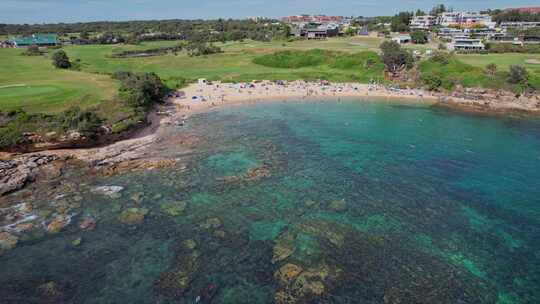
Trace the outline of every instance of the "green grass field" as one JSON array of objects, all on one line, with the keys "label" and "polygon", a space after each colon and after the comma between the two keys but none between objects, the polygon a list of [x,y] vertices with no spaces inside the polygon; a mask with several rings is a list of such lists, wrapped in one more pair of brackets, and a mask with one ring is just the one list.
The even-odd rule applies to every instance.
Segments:
[{"label": "green grass field", "polygon": [[352,53],[367,50],[377,50],[381,40],[377,38],[337,38],[323,41],[274,42],[264,43],[252,41],[218,44],[223,49],[225,53],[201,57],[190,57],[184,53],[180,53],[176,56],[172,54],[145,58],[107,58],[114,52],[129,50],[144,49],[174,45],[179,42],[158,42],[146,43],[136,46],[74,46],[64,48],[71,59],[81,59],[83,71],[95,73],[112,73],[119,70],[124,70],[154,72],[167,81],[174,82],[175,78],[181,77],[189,79],[206,78],[215,80],[234,81],[250,81],[254,79],[267,79],[271,80],[282,79],[286,80],[327,78],[336,81],[356,80],[354,71],[345,71],[331,68],[327,66],[309,67],[292,70],[266,67],[254,64],[253,59],[258,56],[284,50],[306,50],[317,48],[325,50],[340,51]]},{"label": "green grass field", "polygon": [[117,83],[108,76],[75,71],[54,69],[48,56],[21,56],[22,49],[0,49],[0,94],[0,110],[11,110],[21,108],[29,112],[39,112],[52,113],[64,110],[73,105],[78,105],[82,108],[88,108],[96,106],[104,100],[112,100],[117,90]]},{"label": "green grass field", "polygon": [[[53,51],[44,56],[33,57],[21,56],[22,49],[0,49],[0,70],[4,72],[0,76],[0,109],[5,110],[22,108],[30,112],[41,112],[52,113],[61,111],[73,105],[89,108],[102,104],[104,100],[113,101],[119,85],[107,75],[117,71],[154,72],[164,79],[171,86],[182,83],[182,79],[194,80],[198,78],[227,81],[250,81],[256,79],[283,80],[307,79],[307,80],[324,78],[333,81],[365,81],[369,80],[357,69],[344,69],[328,64],[291,69],[269,67],[253,63],[254,58],[284,50],[308,50],[316,48],[324,50],[345,52],[351,54],[369,50],[376,51],[383,39],[372,37],[355,37],[353,38],[334,38],[320,41],[262,42],[249,41],[218,44],[225,52],[221,54],[198,57],[190,57],[184,52],[153,57],[135,58],[111,58],[110,54],[127,50],[138,50],[177,45],[179,41],[164,41],[143,43],[139,45],[106,45],[68,46],[64,48],[73,62],[78,59],[81,71],[67,71],[55,69],[51,64],[50,57]],[[492,54],[490,55],[457,55],[461,61],[475,67],[481,68],[492,62],[499,66],[499,71],[506,71],[511,64],[523,64],[535,75],[540,75],[540,65],[533,62],[540,59],[540,54]],[[405,47],[416,49],[435,49],[436,45],[413,45]]]},{"label": "green grass field", "polygon": [[[521,65],[525,66],[528,70],[534,73],[540,73],[540,54],[527,54],[509,53],[507,54],[497,54],[475,55],[458,55],[458,58],[462,61],[473,66],[480,67],[484,67],[491,63],[495,63],[500,70],[508,70],[510,65]],[[538,63],[533,63],[534,61],[538,61]]]}]

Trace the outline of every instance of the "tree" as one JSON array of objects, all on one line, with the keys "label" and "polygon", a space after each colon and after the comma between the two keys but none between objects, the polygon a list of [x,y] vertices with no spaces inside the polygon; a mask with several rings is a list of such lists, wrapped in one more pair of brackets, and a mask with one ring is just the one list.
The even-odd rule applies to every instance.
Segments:
[{"label": "tree", "polygon": [[422,10],[418,9],[415,14],[415,16],[424,16],[427,14]]},{"label": "tree", "polygon": [[396,42],[392,41],[386,41],[381,44],[380,48],[382,52],[382,60],[386,67],[387,71],[395,75],[405,69],[412,67],[413,63],[413,58],[411,53],[406,50],[402,49],[400,45]]},{"label": "tree", "polygon": [[53,64],[56,68],[67,69],[71,67],[71,63],[68,56],[67,55],[63,50],[61,50],[53,54],[52,61]]},{"label": "tree", "polygon": [[411,39],[413,43],[418,44],[426,44],[428,41],[428,36],[426,32],[424,31],[415,31],[411,33]]},{"label": "tree", "polygon": [[497,69],[497,65],[493,63],[491,63],[487,65],[485,69],[487,75],[491,76],[492,77],[496,75]]},{"label": "tree", "polygon": [[511,68],[510,69],[508,77],[508,82],[512,84],[524,84],[527,82],[528,78],[528,73],[525,67],[524,67],[520,65],[513,65],[509,67]]},{"label": "tree", "polygon": [[431,15],[436,16],[445,12],[447,12],[447,9],[444,4],[440,4],[435,6],[434,6],[430,12]]},{"label": "tree", "polygon": [[393,17],[392,16],[391,26],[391,30],[394,32],[404,32],[409,31],[409,27],[410,21],[413,16],[413,14],[409,12],[401,12]]},{"label": "tree", "polygon": [[30,56],[38,56],[43,54],[40,50],[38,46],[36,45],[30,45],[30,47],[29,45],[24,53],[23,51],[23,55]]}]

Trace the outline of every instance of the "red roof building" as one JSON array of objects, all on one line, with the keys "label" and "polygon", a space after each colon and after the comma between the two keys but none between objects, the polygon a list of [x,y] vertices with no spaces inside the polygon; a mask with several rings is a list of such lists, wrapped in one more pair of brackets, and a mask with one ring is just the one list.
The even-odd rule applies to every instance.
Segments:
[{"label": "red roof building", "polygon": [[520,13],[524,13],[539,14],[540,12],[540,7],[522,7],[518,8],[509,8],[505,10],[510,11],[519,11]]}]

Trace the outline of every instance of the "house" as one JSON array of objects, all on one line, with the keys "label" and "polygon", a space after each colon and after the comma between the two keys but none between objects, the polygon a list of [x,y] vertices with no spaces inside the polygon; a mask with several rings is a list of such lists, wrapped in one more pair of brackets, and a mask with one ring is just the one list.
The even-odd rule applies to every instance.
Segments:
[{"label": "house", "polygon": [[442,38],[451,39],[455,37],[460,36],[466,35],[466,33],[464,30],[453,28],[448,27],[444,27],[439,30],[438,36]]},{"label": "house", "polygon": [[475,28],[470,30],[469,33],[472,37],[477,38],[488,38],[498,33],[498,31],[494,28],[490,28],[484,27],[486,28]]},{"label": "house", "polygon": [[517,11],[520,13],[538,14],[540,14],[540,7],[521,7],[519,8],[508,8],[504,10],[507,11]]},{"label": "house", "polygon": [[361,28],[357,30],[357,35],[362,36],[369,36],[369,33],[368,26],[365,26],[361,27]]},{"label": "house", "polygon": [[518,37],[502,33],[498,33],[493,35],[489,38],[490,42],[501,43],[505,43],[512,44],[521,45],[522,43]]},{"label": "house", "polygon": [[464,37],[455,37],[452,42],[448,44],[448,48],[451,50],[460,51],[483,50],[485,49],[485,46],[480,39],[478,39],[470,38],[466,36]]},{"label": "house", "polygon": [[406,34],[408,35],[400,35],[396,37],[392,38],[392,41],[399,43],[399,44],[410,43],[412,39],[410,35]]},{"label": "house", "polygon": [[500,27],[505,30],[508,29],[514,28],[517,29],[527,29],[536,27],[540,27],[540,22],[501,22]]},{"label": "house", "polygon": [[495,28],[496,24],[496,23],[492,21],[492,17],[491,16],[487,14],[483,14],[476,12],[462,12],[464,13],[460,13],[460,24],[461,26],[470,28],[471,27],[475,27],[479,25],[482,25],[488,28]]},{"label": "house", "polygon": [[439,19],[435,16],[427,15],[423,16],[416,16],[411,20],[410,27],[412,29],[418,29],[422,30],[429,29],[434,26],[437,25],[437,19]]},{"label": "house", "polygon": [[482,25],[489,28],[494,28],[496,25],[496,23],[492,21],[492,17],[487,14],[483,14],[476,12],[445,12],[440,15],[438,20],[438,24],[444,27],[457,26],[468,28],[475,27],[479,25]]},{"label": "house", "polygon": [[27,47],[32,45],[36,45],[40,47],[51,46],[55,46],[59,44],[58,38],[56,34],[34,34],[30,36],[24,36],[16,37],[9,40],[16,47]]},{"label": "house", "polygon": [[540,35],[524,35],[522,39],[524,44],[540,44]]},{"label": "house", "polygon": [[338,36],[340,30],[338,25],[331,23],[327,24],[313,23],[306,24],[301,24],[294,28],[293,31],[294,36],[299,37],[310,39],[325,39],[329,37],[333,37]]},{"label": "house", "polygon": [[440,14],[438,22],[441,26],[446,27],[459,24],[460,22],[460,13],[456,12],[445,12],[441,14]]}]

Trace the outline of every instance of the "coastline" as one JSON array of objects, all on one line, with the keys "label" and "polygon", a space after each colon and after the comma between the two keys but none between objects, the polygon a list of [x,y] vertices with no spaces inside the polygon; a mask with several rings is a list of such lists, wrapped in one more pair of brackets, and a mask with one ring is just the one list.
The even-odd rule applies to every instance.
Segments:
[{"label": "coastline", "polygon": [[417,89],[390,89],[384,86],[353,83],[342,83],[324,84],[313,82],[296,81],[280,85],[267,81],[239,84],[226,83],[204,84],[192,84],[180,91],[181,97],[171,98],[170,102],[178,106],[183,111],[185,119],[192,115],[227,106],[250,104],[272,101],[337,101],[351,99],[362,101],[367,100],[381,102],[405,102],[420,103],[470,113],[502,115],[507,114],[515,114],[535,116],[540,115],[540,96],[526,97],[516,97],[508,93],[481,91],[466,91],[459,93],[433,92]]},{"label": "coastline", "polygon": [[[506,115],[540,115],[540,102],[537,97],[527,99],[521,98],[498,100],[486,100],[480,97],[462,98],[442,93],[436,93],[415,89],[393,89],[382,86],[351,83],[321,83],[298,81],[287,83],[261,81],[252,83],[238,83],[192,84],[185,88],[176,92],[175,96],[168,98],[166,102],[148,115],[148,125],[131,133],[123,139],[111,143],[103,142],[93,147],[64,148],[25,153],[14,153],[0,152],[0,196],[23,188],[29,183],[33,182],[39,173],[41,166],[46,167],[50,163],[55,163],[60,167],[74,161],[85,166],[92,172],[102,174],[116,174],[127,171],[156,169],[180,163],[182,159],[157,157],[152,154],[152,147],[161,144],[173,144],[181,149],[179,154],[187,153],[196,147],[198,139],[188,132],[180,132],[175,136],[170,136],[170,126],[183,126],[191,116],[225,107],[271,102],[306,101],[332,102],[348,100],[421,104],[449,109],[464,113]],[[45,157],[47,162],[41,161]]]}]

